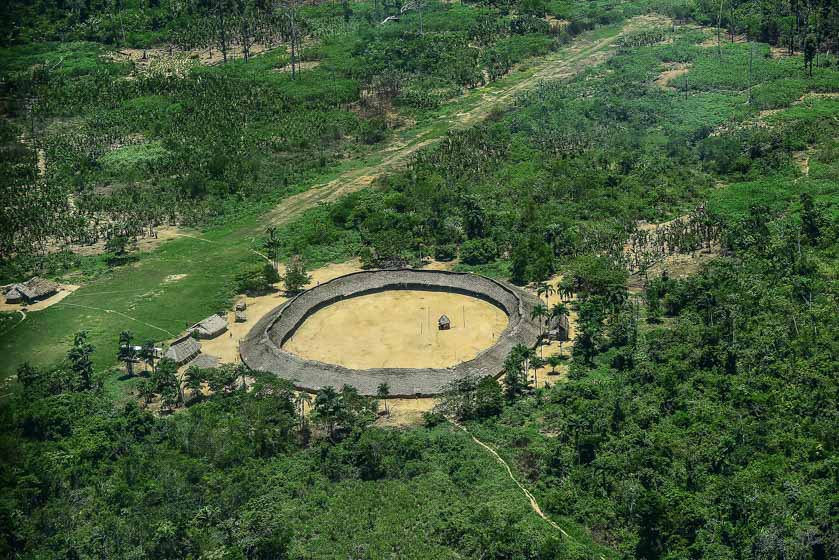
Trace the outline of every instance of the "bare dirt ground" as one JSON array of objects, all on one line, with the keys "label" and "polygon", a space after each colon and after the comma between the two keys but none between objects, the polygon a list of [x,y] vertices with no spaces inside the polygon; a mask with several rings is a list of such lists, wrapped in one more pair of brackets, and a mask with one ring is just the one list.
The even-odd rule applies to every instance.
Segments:
[{"label": "bare dirt ground", "polygon": [[[236,323],[233,311],[228,312],[228,319],[229,327],[227,332],[213,339],[201,341],[202,353],[219,358],[221,363],[239,363],[239,341],[246,336],[255,323],[272,310],[288,299],[277,285],[274,292],[257,296],[240,296],[236,302],[244,302],[247,306],[246,312],[247,322]],[[333,264],[311,271],[312,280],[308,287],[313,286],[340,276],[361,270],[360,262],[356,259],[343,263]]]},{"label": "bare dirt ground", "polygon": [[[703,250],[690,254],[677,254],[669,255],[653,265],[647,271],[647,279],[659,278],[665,270],[671,279],[683,279],[698,273],[704,265],[719,256],[719,247],[714,247],[709,251]],[[644,289],[647,280],[642,274],[634,274],[629,278],[628,289],[631,293],[641,293]]]},{"label": "bare dirt ground", "polygon": [[[497,307],[480,299],[453,293],[406,290],[395,290],[353,298],[335,303],[317,312],[306,320],[285,345],[285,349],[308,359],[337,364],[354,369],[365,369],[382,367],[405,368],[445,368],[473,358],[481,351],[494,344],[508,323],[507,316]],[[444,314],[451,318],[451,329],[438,330],[437,319]]]},{"label": "bare dirt ground", "polygon": [[777,59],[791,56],[788,48],[773,46],[775,47],[770,47],[770,51],[771,57]]},{"label": "bare dirt ground", "polygon": [[62,284],[57,293],[50,297],[32,304],[10,304],[4,302],[0,303],[0,312],[16,312],[20,311],[29,312],[36,312],[47,308],[61,301],[81,286],[76,285],[67,284]]},{"label": "bare dirt ground", "polygon": [[662,71],[655,80],[655,84],[664,89],[675,89],[669,85],[672,80],[687,73],[692,65],[684,63],[674,63],[668,65],[666,70]]},{"label": "bare dirt ground", "polygon": [[[419,398],[415,399],[386,399],[389,414],[380,416],[376,422],[376,425],[382,427],[395,427],[414,426],[422,424],[423,420],[423,413],[431,411],[436,403],[436,399],[432,398]],[[380,410],[384,410],[384,400],[380,404]]]}]

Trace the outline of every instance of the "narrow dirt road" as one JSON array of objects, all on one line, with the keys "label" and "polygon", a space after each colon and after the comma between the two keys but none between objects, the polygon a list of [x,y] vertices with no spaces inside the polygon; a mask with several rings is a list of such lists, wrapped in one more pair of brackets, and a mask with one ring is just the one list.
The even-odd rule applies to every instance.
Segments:
[{"label": "narrow dirt road", "polygon": [[370,185],[375,179],[404,167],[418,150],[437,142],[441,136],[437,134],[429,138],[442,123],[447,130],[467,128],[476,124],[487,117],[493,110],[510,106],[519,94],[538,85],[542,81],[567,79],[608,59],[611,54],[611,48],[625,33],[662,25],[667,20],[660,16],[646,15],[636,17],[626,22],[620,32],[598,39],[591,37],[578,37],[569,46],[563,47],[535,63],[535,70],[528,76],[506,87],[488,86],[472,90],[460,102],[478,98],[471,108],[443,117],[431,125],[419,126],[409,140],[400,139],[393,141],[380,151],[386,156],[379,162],[348,171],[328,183],[316,186],[285,199],[267,214],[265,222],[276,226],[287,223],[309,208],[321,203],[333,201],[342,196],[362,189]]}]

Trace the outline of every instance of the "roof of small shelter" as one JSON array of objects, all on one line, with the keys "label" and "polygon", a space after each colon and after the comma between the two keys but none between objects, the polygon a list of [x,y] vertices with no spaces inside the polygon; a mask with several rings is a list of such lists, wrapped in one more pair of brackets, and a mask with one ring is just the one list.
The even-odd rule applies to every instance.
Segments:
[{"label": "roof of small shelter", "polygon": [[48,295],[57,291],[59,287],[58,283],[38,277],[34,277],[27,281],[13,286],[12,290],[16,290],[21,294],[28,299],[36,299]]},{"label": "roof of small shelter", "polygon": [[190,335],[184,335],[173,342],[165,353],[164,357],[172,360],[179,364],[188,360],[200,352],[200,343]]},{"label": "roof of small shelter", "polygon": [[215,334],[224,331],[228,326],[227,320],[216,314],[215,314],[193,325],[192,329],[198,330],[207,334]]},{"label": "roof of small shelter", "polygon": [[210,369],[218,367],[219,359],[213,356],[205,354],[200,354],[188,363],[188,367],[196,367],[200,369]]}]

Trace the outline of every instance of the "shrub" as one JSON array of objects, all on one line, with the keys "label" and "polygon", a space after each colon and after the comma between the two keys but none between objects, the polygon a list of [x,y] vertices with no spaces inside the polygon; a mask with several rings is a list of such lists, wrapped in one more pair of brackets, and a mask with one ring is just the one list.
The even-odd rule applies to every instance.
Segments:
[{"label": "shrub", "polygon": [[474,265],[485,264],[492,261],[497,257],[498,251],[496,244],[492,239],[475,239],[465,241],[462,246],[460,251],[461,261],[467,264]]},{"label": "shrub", "polygon": [[456,255],[456,246],[453,244],[443,244],[435,247],[434,258],[440,261],[451,261]]}]

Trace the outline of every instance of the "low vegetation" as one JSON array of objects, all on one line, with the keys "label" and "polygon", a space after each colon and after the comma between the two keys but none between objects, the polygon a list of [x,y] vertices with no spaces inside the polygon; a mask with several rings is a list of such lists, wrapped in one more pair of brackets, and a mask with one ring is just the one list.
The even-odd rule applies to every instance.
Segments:
[{"label": "low vegetation", "polygon": [[[0,8],[12,25],[2,37],[0,153],[4,181],[0,236],[0,276],[14,282],[32,274],[85,281],[83,289],[43,311],[0,312],[0,369],[7,377],[0,403],[0,552],[12,558],[161,558],[831,558],[838,557],[837,408],[839,197],[839,13],[832,2],[711,1],[387,3],[124,2],[118,5],[13,0]],[[155,356],[155,343],[173,338],[194,319],[228,307],[235,292],[300,291],[314,265],[351,257],[370,267],[437,260],[515,282],[545,298],[557,292],[562,302],[533,315],[573,317],[570,357],[516,346],[505,363],[502,379],[471,377],[449,386],[422,425],[396,429],[377,426],[378,415],[389,414],[387,385],[369,398],[348,387],[300,395],[289,382],[230,363],[214,370],[182,369]],[[261,211],[316,182],[379,160],[418,130],[437,133],[436,118],[490,97],[459,97],[469,88],[526,75],[528,61],[573,41],[582,33],[614,37],[613,50],[572,80],[543,82],[475,126],[452,131],[371,186],[316,206],[267,230]],[[169,224],[185,236],[138,257],[132,242]],[[653,9],[674,18],[672,26],[597,29]],[[512,478],[522,484],[566,535],[540,518]],[[105,254],[83,258],[74,250],[97,242]],[[533,381],[546,365],[559,374]]]}]

